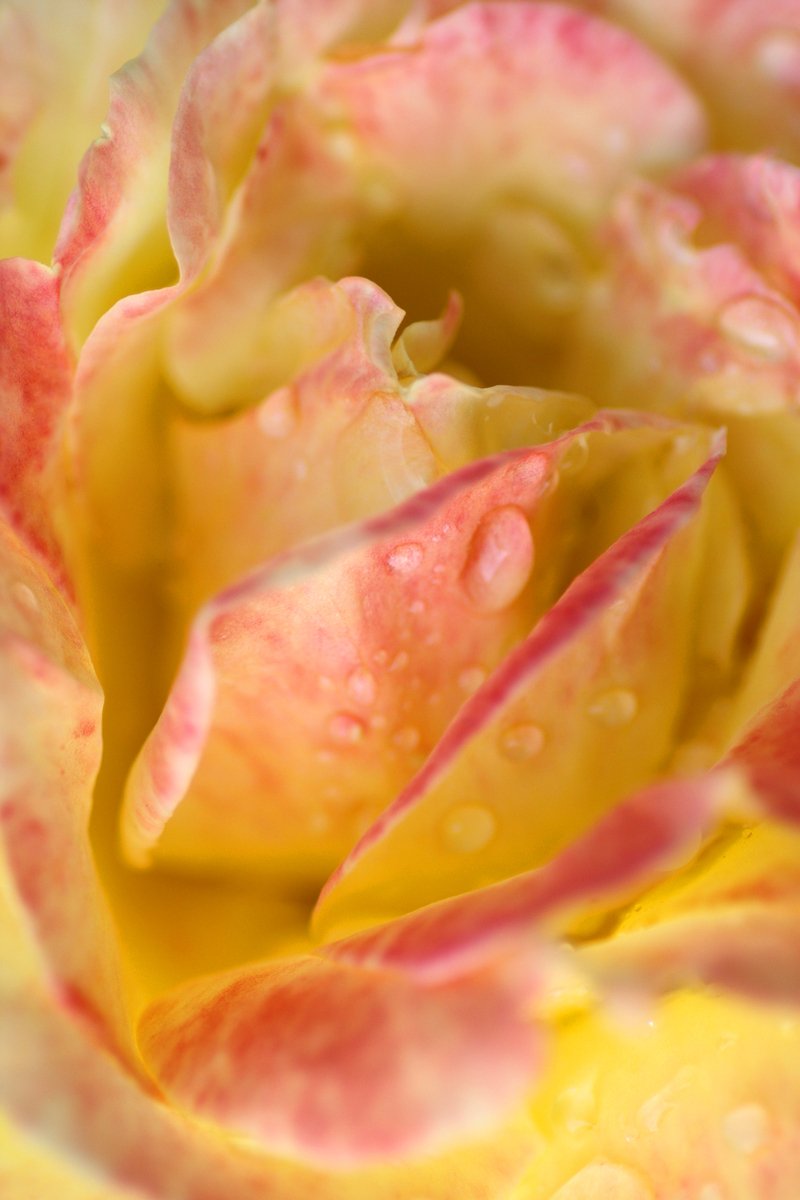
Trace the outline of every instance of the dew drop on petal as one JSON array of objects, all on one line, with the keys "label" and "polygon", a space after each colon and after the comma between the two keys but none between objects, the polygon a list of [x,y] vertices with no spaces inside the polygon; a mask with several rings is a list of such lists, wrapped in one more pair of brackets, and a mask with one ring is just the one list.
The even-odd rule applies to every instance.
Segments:
[{"label": "dew drop on petal", "polygon": [[558,1096],[554,1104],[554,1117],[569,1133],[579,1133],[592,1127],[596,1119],[597,1111],[597,1102],[594,1079],[587,1079],[578,1084],[567,1087]]},{"label": "dew drop on petal", "polygon": [[491,810],[481,805],[468,804],[456,807],[447,814],[441,827],[442,839],[447,849],[461,853],[472,853],[481,850],[490,842],[496,831],[496,819]]},{"label": "dew drop on petal", "polygon": [[794,319],[778,302],[767,297],[751,296],[738,299],[725,306],[719,316],[719,328],[729,342],[750,355],[759,359],[775,362],[783,361],[798,350],[798,330]]},{"label": "dew drop on petal", "polygon": [[584,1167],[553,1194],[550,1200],[597,1200],[601,1197],[613,1197],[613,1200],[653,1200],[654,1194],[652,1189],[639,1173],[627,1167],[611,1163],[594,1163]]},{"label": "dew drop on petal", "polygon": [[286,437],[293,432],[297,424],[297,412],[291,391],[287,388],[281,388],[270,396],[261,406],[258,413],[258,423],[263,432],[268,436],[275,439],[280,439]]},{"label": "dew drop on petal", "polygon": [[486,671],[477,666],[464,668],[458,675],[458,683],[462,690],[471,695],[480,688],[486,679]]},{"label": "dew drop on petal", "polygon": [[347,690],[352,699],[358,703],[367,706],[374,702],[376,695],[376,683],[373,674],[364,667],[358,667],[351,672],[347,679]]},{"label": "dew drop on petal", "polygon": [[584,434],[579,434],[572,438],[563,451],[559,460],[559,468],[562,473],[574,474],[581,470],[587,463],[589,455],[588,440]]},{"label": "dew drop on petal", "polygon": [[533,540],[526,516],[518,506],[509,505],[490,510],[480,521],[472,537],[461,579],[463,587],[473,605],[482,612],[495,612],[506,608],[516,600],[528,581],[533,566],[534,554]]},{"label": "dew drop on petal", "polygon": [[755,55],[757,66],[766,78],[780,85],[798,84],[800,80],[800,36],[796,30],[784,29],[773,29],[766,34],[757,45]]},{"label": "dew drop on petal", "polygon": [[20,611],[28,616],[38,614],[40,610],[40,606],[39,601],[34,592],[27,584],[18,581],[11,585],[11,593],[14,601]]},{"label": "dew drop on petal", "polygon": [[349,713],[342,712],[334,715],[329,724],[329,733],[334,740],[343,744],[355,744],[362,740],[365,732],[365,725],[359,718]]},{"label": "dew drop on petal", "polygon": [[638,703],[635,693],[628,689],[622,688],[614,688],[600,693],[588,704],[588,713],[600,723],[611,727],[627,725],[633,718],[638,710]]},{"label": "dew drop on petal", "polygon": [[723,1122],[723,1132],[726,1140],[732,1148],[743,1154],[752,1154],[764,1144],[768,1135],[768,1117],[762,1106],[753,1103],[740,1106],[727,1114]]},{"label": "dew drop on petal", "polygon": [[511,761],[525,761],[534,758],[541,750],[544,743],[544,733],[538,725],[526,722],[511,726],[502,733],[500,739],[501,750]]},{"label": "dew drop on petal", "polygon": [[405,574],[414,571],[422,564],[424,550],[420,544],[413,542],[407,542],[396,545],[387,555],[385,561],[388,568],[392,573]]},{"label": "dew drop on petal", "polygon": [[395,672],[403,670],[408,664],[411,658],[406,650],[400,650],[390,663],[389,670]]},{"label": "dew drop on petal", "polygon": [[420,742],[420,734],[419,730],[411,726],[398,729],[392,736],[392,743],[399,749],[406,752],[410,752],[417,748]]}]

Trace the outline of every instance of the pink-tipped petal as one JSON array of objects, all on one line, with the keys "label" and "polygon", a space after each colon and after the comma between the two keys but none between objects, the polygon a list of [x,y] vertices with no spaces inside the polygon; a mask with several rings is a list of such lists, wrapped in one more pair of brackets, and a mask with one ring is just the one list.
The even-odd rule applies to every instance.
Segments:
[{"label": "pink-tipped petal", "polygon": [[95,1033],[122,1047],[128,1040],[115,945],[110,922],[95,873],[87,832],[91,794],[100,756],[100,721],[102,698],[74,618],[44,572],[5,524],[0,524],[0,574],[4,582],[0,610],[0,655],[2,665],[0,761],[0,846],[12,902],[40,961],[39,976],[56,1004],[62,1004],[77,1018],[87,1020]]},{"label": "pink-tipped petal", "polygon": [[501,1124],[530,1087],[539,1058],[536,1033],[523,1015],[524,991],[498,969],[439,986],[423,987],[400,974],[368,971],[311,957],[249,968],[189,985],[151,1005],[142,1019],[139,1036],[143,1054],[168,1092],[185,1107],[253,1138],[271,1151],[339,1168],[436,1152]]},{"label": "pink-tipped petal", "polygon": [[[259,574],[260,584],[245,592],[235,587],[208,604],[195,624],[191,645],[163,717],[133,771],[126,801],[125,842],[140,862],[150,844],[163,860],[191,861],[206,868],[269,864],[272,871],[317,883],[418,769],[458,709],[523,637],[571,578],[570,548],[557,531],[570,525],[586,488],[621,469],[632,473],[624,515],[609,506],[588,531],[591,544],[603,549],[617,534],[620,515],[628,522],[634,505],[645,513],[673,484],[652,471],[659,449],[676,435],[673,428],[611,414],[551,443],[463,468],[420,494],[417,508],[399,507],[379,526],[370,521],[329,538],[312,574],[281,585],[281,557]],[[690,470],[706,444],[704,434],[679,452],[672,468]],[[373,419],[364,425],[365,450],[382,414],[373,402]],[[551,569],[540,577],[535,566],[539,551]],[[640,497],[633,480],[642,469],[646,486]],[[388,459],[383,460],[384,482],[389,482]]]},{"label": "pink-tipped petal", "polygon": [[[646,781],[668,748],[686,684],[684,673],[697,570],[686,571],[699,547],[701,500],[722,448],[718,445],[711,458],[672,496],[624,536],[583,573],[457,717],[421,771],[369,831],[327,884],[317,908],[317,919],[327,930],[339,922],[407,911],[417,905],[473,887],[476,875],[488,882],[539,864],[603,813],[621,795]],[[670,641],[662,635],[669,620]]]},{"label": "pink-tipped petal", "polygon": [[0,262],[0,502],[6,517],[62,585],[66,583],[65,569],[54,518],[63,496],[58,493],[57,471],[64,417],[71,398],[72,366],[64,338],[58,300],[58,280],[48,268],[27,259],[8,259]]}]

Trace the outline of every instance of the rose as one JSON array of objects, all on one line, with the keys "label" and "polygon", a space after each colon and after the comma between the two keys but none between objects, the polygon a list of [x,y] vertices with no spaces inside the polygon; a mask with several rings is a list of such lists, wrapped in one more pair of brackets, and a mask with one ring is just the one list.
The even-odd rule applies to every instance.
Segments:
[{"label": "rose", "polygon": [[[794,146],[792,16],[765,5],[687,6],[663,27],[647,6],[608,6],[662,54],[576,10],[533,4],[363,6],[344,3],[171,5],[140,58],[115,78],[106,131],[86,154],[55,245],[56,272],[45,267],[78,152],[102,112],[101,79],[144,35],[148,6],[106,8],[107,26],[85,6],[7,5],[9,206],[1,229],[15,258],[3,263],[4,533],[3,1027],[4,1183],[12,1195],[403,1196],[793,1196],[797,1115],[794,710],[796,702],[795,287],[791,261],[797,174],[776,158],[694,157],[706,148]],[[139,1059],[93,858],[99,867],[134,980],[127,1000],[138,1013]],[[62,111],[89,35],[99,44],[76,118]],[[100,753],[98,671],[107,701],[91,851],[84,830]],[[141,875],[122,865],[112,832],[131,758],[122,838]],[[613,410],[529,385],[577,387]],[[746,108],[728,83],[732,62],[748,81]],[[309,935],[310,897],[345,854],[324,891]],[[671,55],[695,84],[692,92],[664,62]]]}]

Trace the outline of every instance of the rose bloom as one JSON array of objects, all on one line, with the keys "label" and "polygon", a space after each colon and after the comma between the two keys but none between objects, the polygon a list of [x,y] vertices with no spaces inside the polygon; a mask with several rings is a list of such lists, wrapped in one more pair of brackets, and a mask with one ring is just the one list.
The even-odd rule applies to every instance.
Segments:
[{"label": "rose bloom", "polygon": [[800,0],[598,0],[581,4],[436,0],[6,0],[0,6],[0,548],[0,1200],[798,1200],[800,1184],[800,172]]}]

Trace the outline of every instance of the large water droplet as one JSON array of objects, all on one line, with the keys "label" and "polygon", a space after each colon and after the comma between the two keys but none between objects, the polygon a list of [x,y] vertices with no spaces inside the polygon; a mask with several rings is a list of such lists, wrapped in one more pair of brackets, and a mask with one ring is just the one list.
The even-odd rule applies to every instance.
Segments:
[{"label": "large water droplet", "polygon": [[728,1113],[723,1122],[723,1131],[725,1138],[731,1147],[743,1154],[753,1154],[764,1144],[768,1137],[769,1125],[767,1114],[760,1104],[751,1103],[740,1106]]},{"label": "large water droplet", "polygon": [[736,300],[725,306],[719,316],[719,328],[728,341],[751,356],[767,361],[780,362],[798,351],[798,328],[795,319],[777,300],[762,296],[748,296]]},{"label": "large water droplet", "polygon": [[551,1200],[597,1200],[601,1197],[613,1198],[613,1200],[653,1200],[654,1192],[640,1174],[627,1167],[611,1163],[594,1163],[583,1168],[552,1195]]},{"label": "large water droplet", "polygon": [[293,432],[297,424],[297,411],[291,390],[287,388],[281,388],[270,396],[261,406],[258,412],[258,423],[263,432],[272,438],[279,439],[286,437]]},{"label": "large water droplet", "polygon": [[519,507],[508,505],[493,510],[484,515],[473,535],[462,575],[462,585],[474,606],[483,612],[494,612],[506,608],[516,600],[530,577],[534,558],[533,538],[525,515]]},{"label": "large water droplet", "polygon": [[385,561],[387,566],[391,572],[402,574],[409,573],[417,569],[422,563],[424,554],[422,546],[414,542],[407,542],[396,545],[387,555]]},{"label": "large water droplet", "polygon": [[638,710],[638,703],[635,693],[629,689],[621,688],[614,688],[600,693],[588,704],[588,711],[591,716],[601,723],[610,727],[627,725],[633,718]]},{"label": "large water droplet", "polygon": [[447,814],[442,825],[442,838],[447,849],[462,853],[472,853],[481,850],[490,842],[496,831],[496,819],[491,810],[481,805],[468,804],[456,807]]},{"label": "large water droplet", "polygon": [[538,725],[531,723],[520,723],[509,728],[501,734],[500,743],[503,753],[510,759],[514,761],[525,761],[534,758],[541,750],[544,743],[544,733]]},{"label": "large water droplet", "polygon": [[333,716],[329,724],[329,732],[332,738],[341,744],[355,744],[362,740],[365,732],[365,724],[357,717],[349,713],[341,712]]},{"label": "large water droplet", "polygon": [[376,695],[376,684],[375,679],[371,672],[363,667],[358,667],[351,672],[347,680],[347,690],[352,699],[358,703],[367,706],[374,702]]}]

